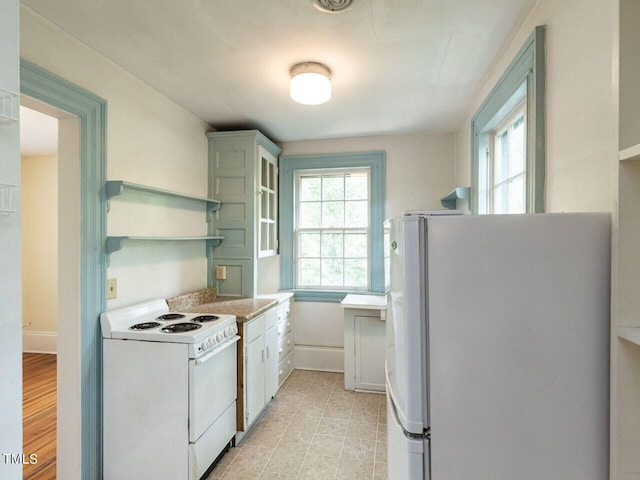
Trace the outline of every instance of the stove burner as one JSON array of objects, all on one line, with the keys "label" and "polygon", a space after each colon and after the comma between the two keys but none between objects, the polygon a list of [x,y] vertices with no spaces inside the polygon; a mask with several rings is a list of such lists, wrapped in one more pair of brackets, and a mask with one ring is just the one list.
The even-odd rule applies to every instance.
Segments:
[{"label": "stove burner", "polygon": [[168,313],[166,314],[161,315],[156,319],[159,320],[173,320],[180,319],[185,317],[185,315],[177,313]]},{"label": "stove burner", "polygon": [[207,322],[211,321],[218,320],[220,317],[213,315],[199,315],[201,316],[194,317],[191,321],[198,322]]},{"label": "stove burner", "polygon": [[160,326],[160,323],[156,322],[146,322],[142,323],[136,324],[130,327],[131,330],[145,330],[153,328]]},{"label": "stove burner", "polygon": [[166,326],[161,329],[162,332],[169,333],[178,333],[191,331],[202,327],[202,325],[194,323],[177,323],[175,324],[171,324]]}]

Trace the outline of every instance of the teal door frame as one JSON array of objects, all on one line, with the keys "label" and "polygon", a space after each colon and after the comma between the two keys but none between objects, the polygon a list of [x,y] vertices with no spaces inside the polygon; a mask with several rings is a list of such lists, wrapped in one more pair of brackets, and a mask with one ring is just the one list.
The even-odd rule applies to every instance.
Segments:
[{"label": "teal door frame", "polygon": [[80,287],[81,303],[80,336],[81,420],[81,479],[102,479],[102,346],[99,316],[106,308],[106,257],[103,247],[106,235],[106,204],[103,188],[106,178],[106,129],[107,101],[25,60],[20,60],[20,89],[23,94],[80,117],[81,221],[81,283]]}]

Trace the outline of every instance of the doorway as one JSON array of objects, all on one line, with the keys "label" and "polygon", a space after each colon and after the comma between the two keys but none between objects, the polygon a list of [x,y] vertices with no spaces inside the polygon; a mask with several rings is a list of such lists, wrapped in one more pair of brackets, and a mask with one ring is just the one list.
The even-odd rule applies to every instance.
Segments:
[{"label": "doorway", "polygon": [[[58,432],[58,444],[65,446],[57,451],[57,477],[69,480],[79,480],[83,478],[102,478],[102,399],[101,376],[102,357],[99,316],[106,308],[106,256],[104,250],[106,231],[106,204],[103,189],[106,176],[106,101],[86,90],[21,58],[20,65],[20,94],[74,116],[59,123],[60,136],[75,139],[69,144],[75,147],[64,154],[75,155],[75,162],[60,162],[59,179],[60,201],[68,201],[69,209],[62,207],[64,214],[59,216],[60,243],[66,246],[59,251],[59,284],[71,287],[59,290],[59,318],[65,319],[58,324]],[[59,156],[63,157],[63,146],[59,144]]]},{"label": "doorway", "polygon": [[[23,384],[23,451],[27,456],[23,463],[23,479],[55,480],[57,460],[57,353],[59,278],[59,246],[59,202],[58,175],[60,158],[58,150],[59,119],[71,116],[63,112],[52,112],[51,107],[43,108],[31,99],[24,98],[20,110],[21,194],[22,232],[22,278]],[[56,115],[47,115],[43,110]]]}]

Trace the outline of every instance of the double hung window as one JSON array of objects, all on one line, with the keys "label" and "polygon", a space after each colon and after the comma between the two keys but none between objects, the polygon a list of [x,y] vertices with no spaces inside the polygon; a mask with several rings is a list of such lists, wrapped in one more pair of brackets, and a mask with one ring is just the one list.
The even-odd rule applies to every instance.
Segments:
[{"label": "double hung window", "polygon": [[370,180],[369,169],[329,169],[313,171],[302,171],[296,174],[295,197],[295,228],[294,232],[296,248],[296,288],[304,288],[365,290],[369,289],[369,186]]},{"label": "double hung window", "polygon": [[280,267],[281,289],[294,290],[298,301],[340,302],[347,292],[384,292],[383,228],[385,193],[385,154],[379,151],[372,152],[324,155],[284,156],[280,158]]}]

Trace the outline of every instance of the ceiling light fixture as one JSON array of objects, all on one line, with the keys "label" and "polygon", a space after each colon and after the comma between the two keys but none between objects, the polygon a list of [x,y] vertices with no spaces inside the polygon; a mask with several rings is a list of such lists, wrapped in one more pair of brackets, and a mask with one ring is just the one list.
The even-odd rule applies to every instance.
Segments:
[{"label": "ceiling light fixture", "polygon": [[354,0],[311,0],[311,3],[319,10],[326,13],[340,13],[344,12],[348,10],[353,6]]},{"label": "ceiling light fixture", "polygon": [[290,72],[291,76],[290,91],[290,95],[293,100],[299,103],[307,105],[318,105],[327,102],[331,97],[331,72],[328,67],[322,64],[314,62],[304,62],[292,66]]}]

